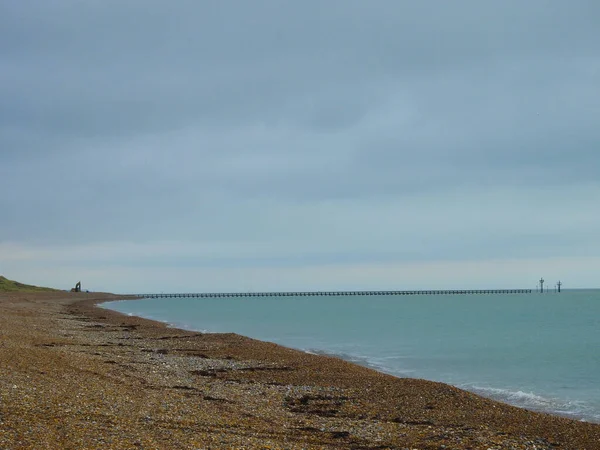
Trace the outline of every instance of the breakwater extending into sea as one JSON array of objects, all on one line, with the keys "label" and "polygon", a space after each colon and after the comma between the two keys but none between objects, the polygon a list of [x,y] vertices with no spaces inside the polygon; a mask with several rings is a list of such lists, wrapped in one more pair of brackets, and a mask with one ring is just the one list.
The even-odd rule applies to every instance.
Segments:
[{"label": "breakwater extending into sea", "polygon": [[295,292],[240,292],[224,293],[220,292],[208,293],[159,293],[133,294],[140,298],[216,298],[239,297],[281,297],[334,296],[387,296],[410,295],[471,295],[502,294],[521,294],[532,293],[531,289],[482,289],[478,290],[403,290],[399,291],[395,290],[389,291],[317,291]]}]

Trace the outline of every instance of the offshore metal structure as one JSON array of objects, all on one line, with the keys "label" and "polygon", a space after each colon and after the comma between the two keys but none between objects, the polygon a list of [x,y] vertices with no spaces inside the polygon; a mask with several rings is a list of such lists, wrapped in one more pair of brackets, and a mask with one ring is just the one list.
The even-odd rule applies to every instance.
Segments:
[{"label": "offshore metal structure", "polygon": [[[560,280],[556,283],[555,290],[555,292],[561,293],[561,288],[563,284]],[[539,283],[540,293],[544,293],[544,283],[545,281],[542,277],[539,281]],[[548,291],[548,290],[549,289],[545,290]]]}]

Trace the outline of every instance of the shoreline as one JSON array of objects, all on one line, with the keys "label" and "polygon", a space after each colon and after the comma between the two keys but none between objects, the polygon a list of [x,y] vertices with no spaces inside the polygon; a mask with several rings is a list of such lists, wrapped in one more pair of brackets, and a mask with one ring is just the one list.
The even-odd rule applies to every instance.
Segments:
[{"label": "shoreline", "polygon": [[[243,336],[253,339],[262,340],[310,354],[325,356],[336,358],[398,378],[415,378],[447,384],[462,390],[496,401],[531,411],[594,424],[600,424],[600,416],[593,411],[588,411],[583,406],[576,410],[572,409],[572,400],[565,399],[546,393],[541,393],[534,389],[509,389],[482,383],[475,383],[467,381],[461,384],[452,383],[442,379],[433,379],[426,376],[416,376],[407,372],[397,371],[372,360],[369,355],[358,355],[350,353],[337,353],[326,348],[312,347],[302,347],[287,343],[273,337],[273,340],[265,339],[255,335],[243,333]],[[238,334],[232,326],[222,331],[209,331],[204,328],[191,326],[189,321],[180,321],[172,322],[158,318],[162,315],[148,315],[144,313],[144,308],[121,311],[119,307],[112,309],[102,303],[99,307],[127,315],[132,315],[164,324],[171,328],[207,334],[221,334],[229,332]],[[157,295],[143,299],[139,297],[123,300],[125,302],[133,300],[137,302],[155,299],[164,299],[167,303],[169,298],[202,298],[193,296],[197,294],[169,294],[174,297]],[[119,300],[104,302],[105,303],[119,303]],[[227,296],[231,294],[223,294]]]},{"label": "shoreline", "polygon": [[233,334],[204,334],[170,327],[164,323],[122,314],[96,305],[107,301],[128,299],[114,294],[0,294],[0,448],[301,448],[544,449],[600,449],[600,425],[521,409],[440,383],[392,376],[330,356],[316,355]]}]

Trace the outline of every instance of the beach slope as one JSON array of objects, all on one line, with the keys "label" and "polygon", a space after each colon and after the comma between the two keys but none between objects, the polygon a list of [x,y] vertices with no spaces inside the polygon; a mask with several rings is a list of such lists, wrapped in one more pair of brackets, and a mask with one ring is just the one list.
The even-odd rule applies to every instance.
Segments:
[{"label": "beach slope", "polygon": [[495,402],[444,384],[421,380],[396,378],[334,358],[312,355],[233,334],[203,334],[170,328],[160,323],[96,308],[95,303],[118,298],[108,294],[49,292],[0,292],[0,449],[75,448],[162,448],[166,449],[275,448],[383,449],[387,448],[454,449],[600,449],[600,426],[528,411]]}]

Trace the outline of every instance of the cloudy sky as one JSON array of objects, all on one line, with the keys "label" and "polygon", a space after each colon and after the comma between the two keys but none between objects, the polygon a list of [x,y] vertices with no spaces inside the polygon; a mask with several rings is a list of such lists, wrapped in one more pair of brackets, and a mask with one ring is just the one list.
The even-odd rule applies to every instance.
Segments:
[{"label": "cloudy sky", "polygon": [[80,279],[86,289],[118,292],[533,287],[541,275],[552,285],[561,278],[566,287],[600,287],[600,1],[418,1],[154,0],[26,1],[0,0],[0,274],[20,281],[68,288]]}]

